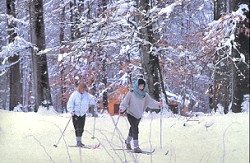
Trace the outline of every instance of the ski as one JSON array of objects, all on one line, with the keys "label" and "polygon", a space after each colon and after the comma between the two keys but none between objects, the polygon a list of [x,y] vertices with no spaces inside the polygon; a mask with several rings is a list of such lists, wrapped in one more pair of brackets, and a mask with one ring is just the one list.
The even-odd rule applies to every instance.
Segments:
[{"label": "ski", "polygon": [[129,153],[142,154],[150,155],[154,153],[155,151],[155,149],[154,149],[151,151],[142,150],[142,151],[143,152],[139,153],[134,152],[134,150],[128,150]]},{"label": "ski", "polygon": [[89,145],[79,146],[81,147],[74,145],[70,145],[67,147],[75,147],[89,149],[96,149],[100,147],[100,143],[99,143],[95,145]]},{"label": "ski", "polygon": [[140,153],[133,152],[135,151],[133,150],[121,148],[116,148],[111,150],[123,150],[128,152],[129,153],[143,154],[151,155],[151,154],[155,152],[155,149],[154,149],[151,151],[142,150],[142,152]]},{"label": "ski", "polygon": [[111,150],[125,150],[129,151],[130,149],[118,148],[114,148]]}]

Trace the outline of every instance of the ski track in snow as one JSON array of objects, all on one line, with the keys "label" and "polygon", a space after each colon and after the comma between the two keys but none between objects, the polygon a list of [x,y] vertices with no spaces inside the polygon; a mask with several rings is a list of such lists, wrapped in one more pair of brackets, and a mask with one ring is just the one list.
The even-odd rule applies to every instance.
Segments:
[{"label": "ski track in snow", "polygon": [[[124,141],[127,135],[129,126],[126,117],[115,116],[111,117],[107,114],[101,115],[96,119],[95,126],[95,132],[93,133],[94,117],[87,117],[83,137],[83,143],[88,144],[96,144],[100,143],[100,147],[96,149],[73,148],[69,148],[68,145],[75,145],[74,129],[72,123],[70,123],[56,149],[53,145],[57,142],[69,119],[68,114],[58,114],[52,111],[40,108],[38,113],[32,113],[12,112],[0,110],[0,153],[1,163],[12,163],[23,162],[28,163],[39,162],[44,163],[48,162],[63,163],[99,162],[103,163],[118,162],[145,162],[188,163],[201,162],[249,163],[249,116],[248,112],[235,114],[231,113],[224,115],[218,114],[193,116],[188,122],[186,117],[164,113],[161,120],[160,114],[152,113],[153,114],[145,113],[140,123],[139,128],[139,139],[140,149],[148,151],[155,149],[155,152],[151,155],[129,153],[123,150],[112,150],[116,148],[125,148]],[[162,128],[160,128],[160,121],[162,120]],[[118,124],[116,129],[113,122]],[[162,138],[160,134],[162,131]]]}]

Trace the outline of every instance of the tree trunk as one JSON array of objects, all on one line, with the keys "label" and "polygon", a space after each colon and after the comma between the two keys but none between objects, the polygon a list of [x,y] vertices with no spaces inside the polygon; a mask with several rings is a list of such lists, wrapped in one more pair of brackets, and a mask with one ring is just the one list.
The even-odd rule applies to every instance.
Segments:
[{"label": "tree trunk", "polygon": [[[229,97],[229,85],[231,69],[232,64],[230,64],[226,58],[225,60],[227,54],[222,50],[221,51],[217,51],[215,54],[214,67],[214,85],[213,108],[215,112],[218,108],[218,104],[221,104],[224,108],[224,112],[227,113],[228,111],[228,107],[229,101],[228,103]],[[224,14],[227,10],[226,0],[215,0],[214,3],[214,20],[219,20],[223,13]],[[222,64],[218,64],[218,62],[224,63]]]},{"label": "tree trunk", "polygon": [[[100,74],[101,82],[104,83],[106,89],[108,83],[107,74],[107,56],[106,52],[103,51],[103,48],[98,48],[97,52],[98,50],[100,54],[100,55],[104,55],[103,59],[101,65],[102,63],[101,69],[102,67],[102,73]],[[107,0],[100,0],[100,4],[97,6],[99,6],[97,15],[98,15],[99,18],[100,16],[103,18],[104,18],[108,15],[105,15],[105,11],[107,10]],[[108,94],[106,90],[104,93],[103,91],[103,106],[104,110],[108,110],[109,101],[108,98]]]},{"label": "tree trunk", "polygon": [[[9,110],[13,110],[15,106],[17,106],[19,103],[22,104],[22,91],[21,76],[20,69],[19,58],[18,54],[14,54],[14,56],[9,57],[8,61],[13,65],[10,68],[10,77],[9,75],[10,81],[10,101]],[[15,22],[12,20],[8,20],[7,23],[8,29],[9,43],[13,42],[15,39],[17,35],[15,31],[16,26],[17,26]],[[14,17],[12,18],[16,18],[15,1],[16,0],[8,0],[6,1],[7,13],[8,15]]]},{"label": "tree trunk", "polygon": [[[149,93],[154,99],[159,100],[159,96],[160,88],[159,90],[160,85],[159,74],[159,66],[159,61],[158,56],[153,55],[152,50],[152,46],[154,42],[154,37],[152,24],[147,24],[148,20],[150,19],[146,16],[139,13],[136,17],[136,21],[138,25],[138,27],[140,27],[139,33],[140,33],[139,37],[143,40],[143,43],[141,43],[139,48],[142,61],[142,65],[144,72],[145,77],[147,81],[149,90]],[[150,4],[149,0],[137,0],[137,5],[141,12],[148,12],[150,9],[149,3]]]},{"label": "tree trunk", "polygon": [[2,75],[0,81],[1,82],[0,89],[3,91],[0,94],[1,98],[0,99],[0,108],[6,110],[8,110],[7,106],[8,108],[7,104],[9,104],[9,80],[8,75],[9,77],[9,72],[6,72],[6,73]]},{"label": "tree trunk", "polygon": [[31,111],[35,111],[32,109],[35,109],[29,106],[33,103],[32,102],[30,93],[32,89],[32,75],[31,77],[32,72],[31,68],[32,64],[30,61],[31,61],[31,56],[24,56],[23,59],[25,62],[22,68],[23,68],[23,74],[22,72],[23,80],[23,111],[27,112]]},{"label": "tree trunk", "polygon": [[[214,75],[213,73],[214,77],[213,86],[214,90],[213,93],[214,91],[213,100],[213,108],[216,113],[217,107],[218,102],[217,101],[218,95],[217,91],[218,93],[217,85],[218,79],[217,70],[215,66],[213,67],[215,67],[214,70]],[[220,14],[220,0],[214,0],[214,20],[218,20],[219,19],[221,15]],[[215,55],[217,56],[215,56],[214,65],[216,65],[215,61],[216,61],[218,57],[216,53]]]},{"label": "tree trunk", "polygon": [[[60,100],[61,98],[61,103],[62,113],[65,109],[66,112],[66,102],[64,98],[63,100],[63,96],[64,94],[66,89],[65,82],[66,79],[65,78],[64,69],[65,71],[64,64],[63,60],[59,63],[60,75],[60,87],[61,93]],[[65,25],[66,22],[64,21],[66,20],[65,17],[66,16],[65,11],[65,5],[63,1],[61,1],[62,6],[61,7],[60,22],[61,20],[60,29],[60,45],[62,46],[64,45]],[[64,53],[63,49],[61,52],[62,53]]]},{"label": "tree trunk", "polygon": [[105,12],[107,8],[107,0],[100,0],[99,9],[98,16],[102,15],[102,17],[105,17],[104,11]]},{"label": "tree trunk", "polygon": [[35,98],[35,111],[37,111],[39,105],[41,105],[44,100],[51,103],[51,98],[49,82],[48,75],[47,58],[45,53],[38,53],[40,52],[46,48],[45,41],[44,25],[43,12],[43,0],[34,0],[30,1],[30,20],[31,38],[31,42],[37,47],[32,49],[32,55],[33,71],[34,93],[33,91]]},{"label": "tree trunk", "polygon": [[[70,23],[73,24],[74,22],[74,5],[70,0],[69,4],[70,2]],[[75,39],[74,34],[74,27],[72,24],[70,27],[70,32],[71,40],[74,40]]]},{"label": "tree trunk", "polygon": [[[232,54],[228,54],[233,58],[241,58],[240,53],[244,56],[246,63],[243,61],[237,61],[233,64],[225,58],[221,63],[225,64],[221,67],[218,63],[218,67],[215,68],[214,77],[214,82],[215,88],[221,88],[215,90],[214,101],[214,108],[216,109],[218,103],[221,103],[224,107],[224,113],[227,113],[229,109],[228,107],[229,103],[229,100],[232,100],[232,111],[236,113],[241,111],[241,105],[243,101],[244,94],[249,94],[249,69],[247,65],[249,65],[249,36],[244,32],[248,29],[249,20],[249,12],[245,13],[248,18],[245,22],[238,22],[238,28],[243,28],[239,34],[237,34],[235,41],[237,45],[237,50],[233,49]],[[228,12],[237,11],[239,4],[249,4],[248,0],[240,0],[236,1],[228,0],[226,1],[222,0],[218,0],[214,2],[215,6],[214,15],[215,20],[219,19],[223,13]],[[222,53],[224,52],[217,51],[216,56],[217,59],[220,60],[224,57],[226,58],[226,52]]]},{"label": "tree trunk", "polygon": [[[243,101],[244,95],[249,94],[250,94],[249,81],[249,60],[250,62],[249,55],[249,33],[247,33],[247,30],[249,30],[249,21],[250,23],[249,16],[249,12],[245,13],[245,14],[247,18],[242,22],[237,23],[239,33],[236,36],[235,43],[236,41],[238,52],[237,50],[233,50],[233,57],[236,58],[242,58],[239,53],[241,53],[241,55],[244,55],[245,61],[241,60],[240,62],[235,62],[236,67],[233,68],[234,71],[233,76],[233,93],[232,110],[233,112],[238,113],[242,111],[242,107],[241,106]],[[239,1],[239,0],[234,3],[235,6],[231,5],[233,10],[237,10],[237,7],[241,4],[248,4],[248,8],[249,6],[249,1],[247,0],[243,0]]]}]

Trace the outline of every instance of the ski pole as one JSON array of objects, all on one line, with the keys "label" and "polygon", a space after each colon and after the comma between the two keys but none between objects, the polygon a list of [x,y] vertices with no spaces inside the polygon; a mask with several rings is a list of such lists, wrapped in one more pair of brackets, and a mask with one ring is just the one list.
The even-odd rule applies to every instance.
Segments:
[{"label": "ski pole", "polygon": [[160,146],[162,149],[162,113],[163,107],[161,107],[160,118]]},{"label": "ski pole", "polygon": [[60,142],[61,139],[69,124],[72,118],[72,116],[71,116],[66,126],[65,127],[65,128],[62,133],[59,139],[56,144],[52,145],[55,147],[57,147],[59,142]]},{"label": "ski pole", "polygon": [[93,136],[90,138],[94,139],[95,137],[95,128],[96,116],[94,118],[94,123],[93,132]]},{"label": "ski pole", "polygon": [[111,117],[115,127],[113,131],[112,137],[111,140],[112,142],[115,132],[116,131],[119,120],[120,116],[120,112],[118,116],[116,123],[113,118],[114,117]]}]

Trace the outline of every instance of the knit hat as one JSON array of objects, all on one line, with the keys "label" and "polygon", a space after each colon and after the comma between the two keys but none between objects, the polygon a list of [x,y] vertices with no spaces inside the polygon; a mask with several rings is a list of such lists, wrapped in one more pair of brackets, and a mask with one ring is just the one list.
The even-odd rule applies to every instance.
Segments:
[{"label": "knit hat", "polygon": [[145,82],[143,79],[139,79],[138,82],[138,87],[141,83],[142,84],[145,86],[146,83]]}]

